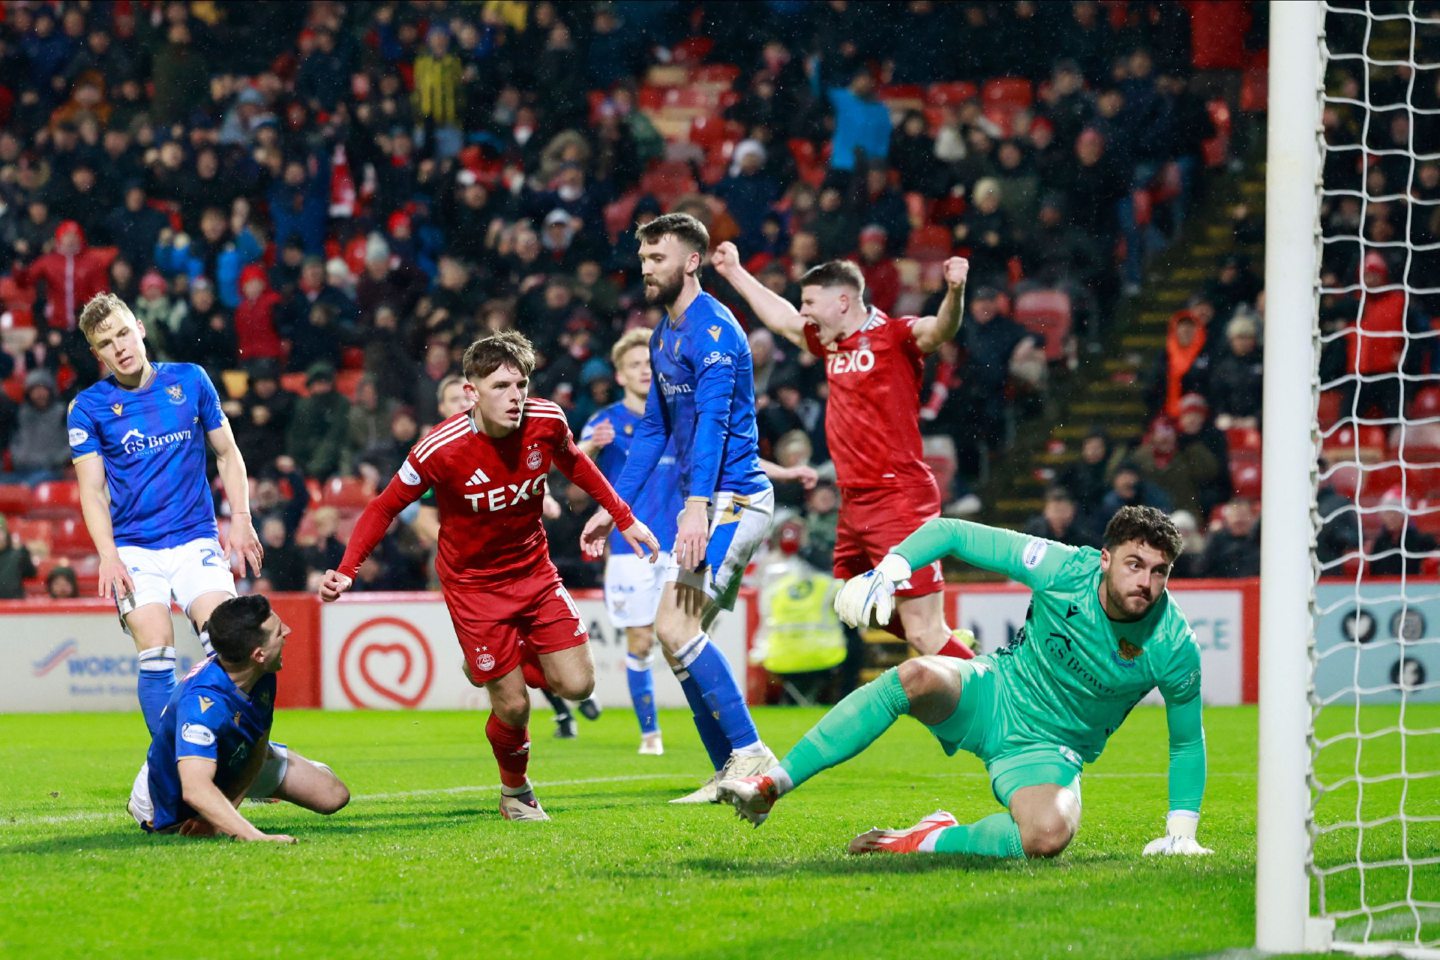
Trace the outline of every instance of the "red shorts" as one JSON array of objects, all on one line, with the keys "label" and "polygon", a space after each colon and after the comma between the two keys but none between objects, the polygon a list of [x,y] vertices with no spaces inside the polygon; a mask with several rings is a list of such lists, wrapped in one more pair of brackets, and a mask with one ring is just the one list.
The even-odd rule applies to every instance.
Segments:
[{"label": "red shorts", "polygon": [[[872,569],[896,546],[926,522],[940,516],[940,494],[937,486],[933,482],[927,486],[884,488],[844,489],[842,493],[833,563],[834,577],[843,580],[861,575]],[[898,596],[923,596],[943,590],[944,581],[939,561],[914,571],[908,588],[896,591]]]},{"label": "red shorts", "polygon": [[443,588],[442,592],[451,616],[453,625],[472,677],[479,684],[504,676],[529,661],[526,678],[532,684],[538,657],[588,643],[587,630],[572,599],[558,578],[506,582],[488,590]]}]

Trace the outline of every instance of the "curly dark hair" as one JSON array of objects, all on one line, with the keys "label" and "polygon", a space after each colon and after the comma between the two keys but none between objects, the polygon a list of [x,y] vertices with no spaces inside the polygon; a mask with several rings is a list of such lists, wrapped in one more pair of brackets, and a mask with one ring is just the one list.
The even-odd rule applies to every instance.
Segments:
[{"label": "curly dark hair", "polygon": [[1103,543],[1106,550],[1112,551],[1121,544],[1137,541],[1160,551],[1172,562],[1179,556],[1183,548],[1183,540],[1177,528],[1165,513],[1153,507],[1132,505],[1120,508],[1109,521],[1104,532]]}]

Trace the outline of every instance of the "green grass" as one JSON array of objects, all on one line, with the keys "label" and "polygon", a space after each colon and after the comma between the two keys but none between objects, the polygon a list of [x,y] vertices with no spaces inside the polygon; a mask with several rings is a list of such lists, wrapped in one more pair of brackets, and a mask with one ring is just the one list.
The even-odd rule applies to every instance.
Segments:
[{"label": "green grass", "polygon": [[[1083,825],[1074,845],[1058,860],[1031,864],[936,857],[852,858],[843,852],[850,837],[872,826],[905,826],[939,807],[973,820],[996,809],[980,764],[967,756],[947,760],[919,725],[904,720],[863,756],[818,778],[781,804],[766,826],[754,831],[722,807],[671,807],[665,801],[697,785],[706,763],[686,716],[664,713],[668,754],[639,758],[632,714],[614,709],[566,743],[550,739],[548,715],[536,716],[532,772],[551,824],[507,824],[496,815],[496,777],[479,714],[286,712],[276,720],[276,737],[333,766],[352,788],[353,804],[327,819],[284,805],[247,805],[243,811],[263,829],[301,837],[295,848],[143,836],[124,812],[124,802],[144,749],[138,715],[0,716],[0,957],[516,957],[539,958],[932,957],[1188,957],[1250,947],[1253,937],[1256,712],[1248,707],[1207,711],[1210,774],[1200,838],[1217,853],[1205,859],[1140,858],[1138,851],[1164,827],[1167,750],[1163,710],[1140,707],[1085,777]],[[756,720],[772,746],[787,748],[816,720],[819,710],[760,710]],[[1409,795],[1411,813],[1440,813],[1434,787]],[[1440,848],[1434,829],[1408,837],[1412,853]],[[1412,725],[1440,726],[1440,708],[1408,713]]]}]

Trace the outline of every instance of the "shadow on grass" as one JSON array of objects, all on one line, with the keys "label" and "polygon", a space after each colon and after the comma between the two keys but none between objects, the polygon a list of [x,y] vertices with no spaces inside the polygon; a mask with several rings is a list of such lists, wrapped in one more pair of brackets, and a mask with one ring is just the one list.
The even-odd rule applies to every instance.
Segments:
[{"label": "shadow on grass", "polygon": [[[833,855],[800,859],[724,859],[709,857],[680,861],[683,865],[699,872],[721,876],[772,879],[778,876],[797,873],[820,876],[900,875],[939,872],[1012,872],[1018,870],[1033,872],[1068,870],[1072,865],[1064,859],[1031,861],[948,854],[880,855],[851,855],[839,853]],[[1086,863],[1126,859],[1118,855],[1086,858]]]}]

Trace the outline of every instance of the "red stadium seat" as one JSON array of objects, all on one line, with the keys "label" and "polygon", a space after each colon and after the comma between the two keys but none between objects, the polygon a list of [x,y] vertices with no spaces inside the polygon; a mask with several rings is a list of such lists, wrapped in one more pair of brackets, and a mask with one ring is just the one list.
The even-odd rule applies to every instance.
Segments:
[{"label": "red stadium seat", "polygon": [[887,84],[881,86],[877,92],[877,99],[886,104],[892,111],[899,110],[921,109],[925,104],[926,91],[924,87],[916,84]]},{"label": "red stadium seat", "polygon": [[929,223],[930,200],[922,193],[911,191],[904,194],[907,210],[908,218],[912,228],[919,228]]},{"label": "red stadium seat", "polygon": [[1409,405],[1408,416],[1413,420],[1435,418],[1440,418],[1440,385],[1422,388],[1416,395]]},{"label": "red stadium seat", "polygon": [[[711,114],[705,114],[692,118],[689,140],[706,151],[707,155],[718,152],[727,142],[739,140],[745,133],[743,126]],[[711,159],[721,159],[712,155]]]},{"label": "red stadium seat", "polygon": [[1241,450],[1260,450],[1262,442],[1260,431],[1250,427],[1233,427],[1225,431],[1230,451]]},{"label": "red stadium seat", "polygon": [[635,207],[641,195],[639,191],[631,191],[605,207],[604,216],[607,231],[611,243],[615,243],[620,234],[631,226]]},{"label": "red stadium seat", "polygon": [[322,484],[321,506],[332,506],[343,511],[348,510],[361,511],[376,496],[376,491],[356,477],[334,477]]},{"label": "red stadium seat", "polygon": [[937,261],[945,259],[952,254],[953,246],[950,230],[946,227],[937,225],[927,225],[911,232],[905,256],[920,261]]},{"label": "red stadium seat", "polygon": [[73,554],[86,555],[94,553],[94,544],[82,519],[69,518],[57,523],[51,541],[51,549],[53,554]]},{"label": "red stadium seat", "polygon": [[27,517],[17,517],[9,521],[9,528],[11,533],[19,537],[22,543],[29,545],[43,545],[47,551],[53,537],[55,524],[51,521],[35,519]]},{"label": "red stadium seat", "polygon": [[715,42],[713,38],[705,36],[692,36],[677,43],[672,50],[673,62],[679,65],[698,65],[710,54]]},{"label": "red stadium seat", "polygon": [[930,85],[926,92],[925,102],[927,106],[936,107],[951,106],[975,99],[980,94],[976,84],[967,81],[936,82]]},{"label": "red stadium seat", "polygon": [[28,487],[18,484],[0,484],[0,514],[11,515],[23,515],[29,510],[33,502],[33,493]]},{"label": "red stadium seat", "polygon": [[661,203],[663,207],[668,207],[675,198],[687,193],[694,192],[697,188],[692,171],[688,163],[676,161],[662,161],[644,175],[641,181],[641,191],[655,196]]},{"label": "red stadium seat", "polygon": [[988,107],[1001,107],[1012,113],[1021,109],[1028,108],[1033,102],[1033,89],[1028,79],[1015,77],[1000,77],[986,81],[982,89],[981,96],[984,105]]},{"label": "red stadium seat", "polygon": [[300,397],[308,396],[308,387],[306,383],[306,374],[302,371],[281,374],[280,384],[283,389]]},{"label": "red stadium seat", "polygon": [[1228,157],[1229,145],[1232,128],[1232,118],[1228,104],[1222,99],[1207,101],[1207,108],[1216,132],[1215,136],[1203,142],[1203,150],[1207,168],[1223,165]]},{"label": "red stadium seat", "polygon": [[1335,423],[1341,416],[1340,402],[1341,403],[1340,391],[1332,389],[1321,393],[1319,398],[1317,415],[1321,429],[1327,429]]},{"label": "red stadium seat", "polygon": [[1247,456],[1243,454],[1238,457],[1232,453],[1230,463],[1232,483],[1236,495],[1258,500],[1261,496],[1262,478],[1261,464],[1259,456]]},{"label": "red stadium seat", "polygon": [[36,487],[29,515],[36,518],[52,518],[79,517],[81,512],[78,484],[74,481],[62,481],[43,482]]},{"label": "red stadium seat", "polygon": [[737,80],[741,73],[740,67],[729,64],[707,64],[696,67],[691,74],[691,83],[700,86],[714,86],[729,87]]},{"label": "red stadium seat", "polygon": [[348,399],[353,399],[359,382],[364,375],[364,371],[360,369],[343,369],[336,374],[335,389]]},{"label": "red stadium seat", "polygon": [[1383,458],[1386,446],[1386,437],[1382,427],[1368,425],[1357,428],[1352,425],[1346,425],[1338,429],[1322,442],[1322,451],[1330,463],[1350,462],[1373,463]]},{"label": "red stadium seat", "polygon": [[1015,302],[1014,320],[1031,332],[1044,338],[1046,359],[1053,363],[1064,359],[1066,343],[1071,334],[1073,314],[1071,300],[1068,294],[1059,290],[1032,290],[1021,294]]},{"label": "red stadium seat", "polygon": [[640,110],[647,112],[658,111],[664,107],[667,89],[647,84],[639,88],[637,100]]}]

